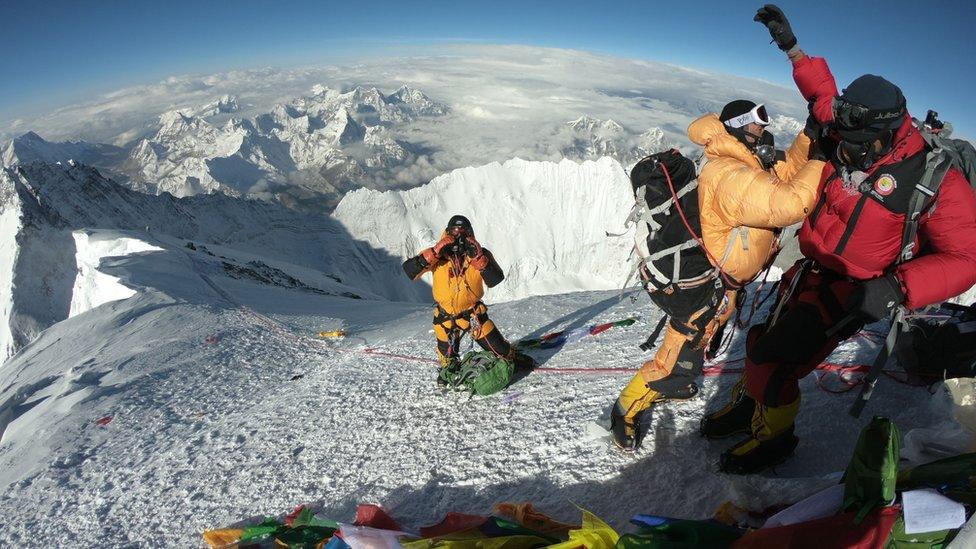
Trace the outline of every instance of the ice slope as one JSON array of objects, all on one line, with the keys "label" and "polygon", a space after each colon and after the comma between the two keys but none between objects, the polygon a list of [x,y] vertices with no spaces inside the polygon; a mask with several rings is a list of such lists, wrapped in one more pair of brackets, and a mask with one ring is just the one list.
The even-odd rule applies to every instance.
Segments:
[{"label": "ice slope", "polygon": [[[435,389],[433,365],[363,352],[366,347],[425,358],[435,356],[427,305],[343,298],[234,278],[203,263],[206,251],[187,249],[174,239],[125,256],[102,258],[98,270],[136,292],[131,298],[104,304],[50,327],[3,367],[0,385],[0,512],[6,519],[0,534],[1,546],[195,547],[203,529],[285,512],[302,502],[320,506],[327,515],[345,520],[360,501],[382,503],[410,529],[438,520],[448,510],[481,514],[499,501],[529,501],[565,520],[575,520],[577,503],[625,531],[627,518],[635,511],[704,519],[727,499],[756,509],[794,500],[832,482],[826,477],[844,467],[861,423],[875,412],[891,416],[903,430],[945,425],[949,397],[882,381],[862,422],[845,414],[854,394],[832,395],[817,390],[814,377],[803,380],[804,402],[797,431],[802,440],[793,460],[764,476],[730,477],[715,473],[717,457],[727,444],[702,441],[695,429],[705,409],[719,405],[736,377],[705,378],[699,399],[657,407],[643,449],[635,457],[619,454],[587,426],[608,407],[630,374],[533,372],[496,397],[472,398]],[[642,314],[640,323],[535,355],[547,367],[635,368],[648,357],[636,348],[660,315],[643,296],[635,305],[612,292],[586,292],[529,298],[493,306],[490,313],[505,334],[513,338]],[[874,347],[858,338],[832,357],[838,361],[865,361]],[[340,343],[313,339],[316,331],[343,327],[351,336]],[[120,238],[108,230],[87,233],[88,246]],[[97,277],[91,285],[94,293],[117,282]],[[729,354],[742,353],[739,335]]]},{"label": "ice slope", "polygon": [[[101,176],[95,169],[72,163],[60,165],[33,163],[0,170],[0,358],[4,359],[37,336],[42,330],[78,312],[103,302],[109,296],[125,295],[118,287],[101,296],[80,291],[94,283],[86,277],[100,278],[96,267],[103,257],[136,252],[126,240],[134,232],[141,246],[158,246],[160,241],[171,241],[182,247],[194,241],[208,243],[214,251],[199,254],[202,261],[217,270],[234,270],[238,276],[273,278],[284,284],[297,285],[289,277],[326,292],[419,301],[424,290],[403,277],[392,278],[382,274],[399,269],[399,259],[354,241],[340,225],[326,215],[300,214],[275,204],[216,195],[177,199],[170,195],[154,196],[133,192]],[[92,241],[84,231],[113,230],[131,233],[128,237],[111,237],[109,242]],[[355,281],[354,287],[342,281]]]},{"label": "ice slope", "polygon": [[133,255],[144,252],[162,251],[162,249],[141,239],[112,231],[98,232],[79,230],[72,233],[75,244],[75,253],[77,272],[71,294],[71,300],[68,317],[76,316],[103,304],[128,298],[135,295],[136,291],[122,284],[119,279],[99,270],[103,259]]},{"label": "ice slope", "polygon": [[630,271],[629,255],[633,245],[632,236],[608,238],[606,230],[619,231],[633,203],[628,177],[618,161],[606,157],[596,161],[529,162],[517,159],[473,168],[459,169],[434,179],[428,184],[411,190],[382,192],[360,189],[347,194],[337,207],[333,215],[354,237],[394,256],[411,257],[437,240],[450,217],[461,213],[469,218],[479,241],[493,252],[506,274],[506,280],[488,294],[489,303],[532,296],[576,291],[621,288]]}]

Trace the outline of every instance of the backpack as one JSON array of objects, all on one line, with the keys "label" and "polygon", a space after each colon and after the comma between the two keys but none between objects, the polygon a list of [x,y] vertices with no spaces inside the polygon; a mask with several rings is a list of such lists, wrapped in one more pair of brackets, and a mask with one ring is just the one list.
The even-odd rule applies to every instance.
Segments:
[{"label": "backpack", "polygon": [[876,415],[862,431],[856,445],[854,453],[844,475],[845,492],[842,510],[856,512],[855,523],[858,523],[874,509],[890,505],[895,500],[900,454],[900,437],[898,428],[890,419]]},{"label": "backpack", "polygon": [[515,366],[513,362],[500,357],[489,351],[469,351],[458,361],[440,371],[439,377],[451,387],[465,390],[475,395],[488,395],[496,393],[506,388],[510,382],[515,370]]},{"label": "backpack", "polygon": [[899,362],[908,374],[922,383],[932,383],[946,379],[976,377],[976,305],[965,306],[952,303],[944,303],[936,310],[934,315],[926,315],[908,320],[909,331],[903,339],[899,339],[897,346]]},{"label": "backpack", "polygon": [[915,187],[915,192],[910,200],[902,241],[901,253],[898,262],[902,263],[911,259],[914,255],[913,248],[919,221],[922,214],[931,204],[930,199],[936,195],[944,177],[952,167],[959,169],[971,185],[976,189],[976,148],[969,142],[959,139],[948,139],[932,132],[926,125],[914,119],[912,120],[926,144],[927,153],[925,167],[922,177]]},{"label": "backpack", "polygon": [[631,169],[630,180],[635,199],[635,203],[625,225],[637,224],[635,249],[640,258],[637,268],[642,270],[655,286],[664,287],[673,283],[691,283],[714,278],[716,273],[698,239],[701,233],[697,175],[695,163],[675,149],[646,156]]}]

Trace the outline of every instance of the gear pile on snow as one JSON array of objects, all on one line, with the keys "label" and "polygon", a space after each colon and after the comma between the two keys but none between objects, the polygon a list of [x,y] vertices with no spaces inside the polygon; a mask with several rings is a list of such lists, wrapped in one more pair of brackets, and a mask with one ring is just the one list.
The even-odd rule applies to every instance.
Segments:
[{"label": "gear pile on snow", "polygon": [[448,366],[441,369],[439,373],[439,378],[446,386],[460,390],[465,390],[473,394],[482,396],[496,393],[504,389],[508,386],[515,371],[515,366],[513,362],[487,351],[476,352],[472,351],[467,353],[458,361],[454,361]]},{"label": "gear pile on snow", "polygon": [[[863,429],[842,481],[793,504],[752,513],[727,501],[709,520],[693,520],[638,514],[630,520],[638,531],[621,535],[598,517],[584,510],[581,525],[566,524],[535,510],[531,503],[496,505],[491,515],[485,516],[450,512],[439,523],[412,531],[403,527],[377,505],[360,505],[353,523],[341,523],[321,516],[306,506],[300,506],[282,520],[270,518],[258,524],[203,532],[204,539],[213,549],[307,548],[354,549],[365,548],[403,549],[453,548],[529,549],[545,547],[558,549],[717,548],[818,547],[876,548],[927,547],[963,548],[976,546],[976,453],[963,454],[908,469],[898,470],[900,432],[888,418],[876,417]],[[916,502],[922,499],[942,510],[934,523]]]}]

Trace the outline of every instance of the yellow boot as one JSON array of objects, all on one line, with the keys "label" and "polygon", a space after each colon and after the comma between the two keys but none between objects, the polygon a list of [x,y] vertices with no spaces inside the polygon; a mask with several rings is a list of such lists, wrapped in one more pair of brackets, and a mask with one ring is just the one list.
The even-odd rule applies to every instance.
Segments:
[{"label": "yellow boot", "polygon": [[640,444],[640,415],[656,400],[660,397],[660,393],[649,388],[643,374],[639,371],[622,391],[615,402],[611,415],[611,431],[614,442],[619,448],[628,451],[634,451]]},{"label": "yellow boot", "polygon": [[750,433],[752,422],[756,409],[756,401],[745,393],[745,379],[743,375],[732,389],[730,402],[717,411],[707,414],[703,417],[700,426],[700,432],[702,436],[711,439],[719,439],[742,433]]},{"label": "yellow boot", "polygon": [[785,461],[792,453],[799,440],[794,434],[794,423],[799,411],[800,401],[799,396],[795,401],[783,406],[773,407],[760,404],[756,405],[752,421],[750,438],[734,446],[722,455],[720,461],[720,469],[724,472],[735,474],[752,474]]}]

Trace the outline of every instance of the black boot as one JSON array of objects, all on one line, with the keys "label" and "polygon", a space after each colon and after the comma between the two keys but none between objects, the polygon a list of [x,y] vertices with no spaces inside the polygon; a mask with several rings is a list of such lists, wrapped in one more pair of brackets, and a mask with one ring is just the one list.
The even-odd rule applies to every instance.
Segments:
[{"label": "black boot", "polygon": [[530,356],[520,352],[515,351],[512,361],[517,369],[525,369],[527,370],[535,368],[537,364],[535,360]]},{"label": "black boot", "polygon": [[756,402],[752,398],[745,394],[744,387],[738,384],[733,389],[733,397],[732,401],[719,410],[704,416],[700,424],[700,435],[710,439],[719,439],[742,433],[749,433],[751,429],[752,418],[756,407]]},{"label": "black boot", "polygon": [[660,401],[683,400],[691,399],[697,395],[700,390],[698,385],[694,381],[688,385],[661,393]]},{"label": "black boot", "polygon": [[611,416],[611,426],[610,430],[614,444],[619,448],[627,452],[635,452],[640,445],[640,415],[634,418],[633,423],[628,422],[618,410],[616,405],[612,407]]},{"label": "black boot", "polygon": [[743,475],[756,473],[781,463],[791,456],[798,443],[798,439],[794,434],[794,429],[790,428],[768,440],[760,441],[751,437],[733,447],[720,456],[720,470],[725,473]]}]

